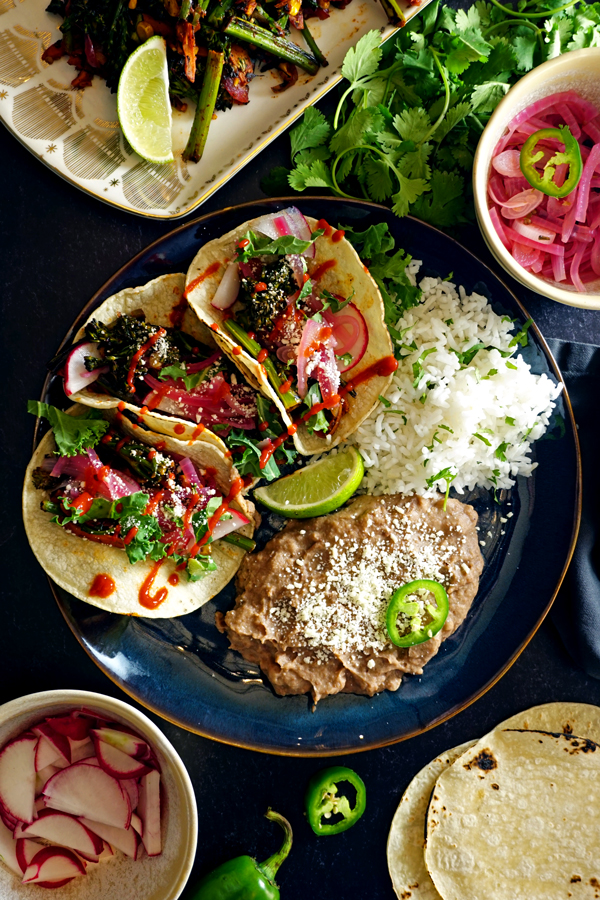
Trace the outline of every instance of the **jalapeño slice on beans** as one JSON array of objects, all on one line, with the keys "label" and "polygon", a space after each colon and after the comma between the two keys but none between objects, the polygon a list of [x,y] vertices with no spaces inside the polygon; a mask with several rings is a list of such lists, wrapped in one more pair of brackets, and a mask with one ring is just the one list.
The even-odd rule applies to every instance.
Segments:
[{"label": "jalape\u00f1o slice on beans", "polygon": [[[566,125],[558,128],[549,128],[538,130],[528,138],[522,148],[520,155],[520,168],[525,178],[532,187],[552,197],[563,198],[572,192],[578,185],[582,172],[582,160],[580,146]],[[541,172],[535,167],[542,160],[549,147],[543,148],[538,146],[540,142],[549,140],[564,143],[564,152],[556,149],[545,163]],[[566,163],[569,167],[567,176],[562,185],[558,185],[554,180],[556,167]]]},{"label": "jalape\u00f1o slice on beans", "polygon": [[[444,586],[433,580],[421,579],[405,584],[394,592],[389,603],[386,616],[386,626],[391,642],[400,647],[409,647],[425,642],[435,635],[443,626],[448,614],[448,597]],[[430,599],[429,594],[433,595],[435,606]]]},{"label": "jalape\u00f1o slice on beans", "polygon": [[[366,806],[366,788],[364,782],[354,770],[341,766],[335,766],[318,771],[309,782],[305,799],[306,814],[312,830],[319,836],[338,834],[352,827],[364,813]],[[338,785],[346,781],[355,788],[356,798],[353,807],[345,794],[338,794]],[[335,814],[343,817],[337,821],[328,822]]]}]

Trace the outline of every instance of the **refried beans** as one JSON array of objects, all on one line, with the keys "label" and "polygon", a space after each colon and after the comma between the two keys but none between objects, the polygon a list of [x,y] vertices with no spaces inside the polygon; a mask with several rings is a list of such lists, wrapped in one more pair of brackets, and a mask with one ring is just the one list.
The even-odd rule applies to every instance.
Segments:
[{"label": "refried beans", "polygon": [[[246,556],[238,572],[236,605],[227,615],[217,614],[217,627],[228,635],[231,647],[249,661],[259,664],[278,695],[311,693],[315,702],[338,691],[371,696],[384,689],[397,690],[405,673],[418,674],[464,619],[477,592],[483,564],[476,531],[477,515],[472,507],[450,498],[444,511],[444,497],[425,498],[417,496],[389,495],[375,497],[362,495],[334,514],[307,520],[293,520],[258,553]],[[442,630],[428,641],[409,648],[399,648],[390,642],[384,619],[391,594],[402,585],[418,579],[432,579],[445,585],[449,600],[449,613]]]}]

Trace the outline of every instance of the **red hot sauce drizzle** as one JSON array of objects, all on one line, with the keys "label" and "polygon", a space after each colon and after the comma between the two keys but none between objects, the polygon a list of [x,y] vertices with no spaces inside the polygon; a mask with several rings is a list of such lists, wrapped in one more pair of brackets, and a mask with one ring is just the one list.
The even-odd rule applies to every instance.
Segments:
[{"label": "red hot sauce drizzle", "polygon": [[313,281],[317,281],[325,272],[337,266],[337,261],[332,259],[326,260],[318,266],[316,270],[310,276]]},{"label": "red hot sauce drizzle", "polygon": [[134,355],[131,360],[127,377],[127,383],[132,392],[134,390],[134,386],[133,382],[137,365],[142,357],[160,338],[166,335],[166,330],[160,327],[159,327],[156,333],[151,336],[148,341],[139,348]]},{"label": "red hot sauce drizzle", "polygon": [[140,588],[138,597],[140,605],[147,609],[156,609],[166,598],[168,594],[168,589],[165,585],[157,591],[154,595],[149,594],[152,588],[157,574],[165,559],[164,558],[155,562]]},{"label": "red hot sauce drizzle", "polygon": [[116,586],[114,580],[108,575],[104,573],[100,573],[95,576],[88,592],[88,596],[93,596],[101,598],[106,598],[116,591]]},{"label": "red hot sauce drizzle", "polygon": [[326,401],[314,405],[304,414],[294,420],[293,424],[289,426],[286,434],[285,432],[274,440],[269,441],[262,451],[259,464],[260,468],[264,468],[272,455],[285,441],[287,437],[293,435],[301,423],[305,422],[322,410],[336,407],[347,394],[366,381],[373,377],[385,377],[393,373],[398,368],[398,362],[392,355],[378,361],[358,374],[346,384],[340,387],[339,392],[331,397]]},{"label": "red hot sauce drizzle", "polygon": [[[181,329],[184,316],[188,306],[186,295],[184,293],[179,301],[173,307],[169,315],[169,320],[173,328]],[[178,289],[174,289],[174,293],[178,294]]]},{"label": "red hot sauce drizzle", "polygon": [[193,290],[205,280],[218,272],[221,266],[221,261],[215,261],[210,265],[198,276],[189,283],[185,288],[183,297],[186,299]]}]

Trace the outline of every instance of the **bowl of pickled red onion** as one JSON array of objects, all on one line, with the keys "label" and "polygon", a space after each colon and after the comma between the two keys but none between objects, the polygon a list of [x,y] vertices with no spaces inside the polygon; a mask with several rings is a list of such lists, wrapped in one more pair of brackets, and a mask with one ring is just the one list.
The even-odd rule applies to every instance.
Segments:
[{"label": "bowl of pickled red onion", "polygon": [[[473,186],[477,220],[485,241],[497,261],[520,283],[539,294],[562,303],[581,308],[600,309],[600,48],[592,48],[566,53],[535,68],[512,87],[493,113],[480,139],[474,161]],[[521,151],[528,140],[534,151],[525,150],[525,158],[536,159],[525,178]],[[573,165],[579,176],[573,184]],[[570,147],[558,136],[569,139]]]}]

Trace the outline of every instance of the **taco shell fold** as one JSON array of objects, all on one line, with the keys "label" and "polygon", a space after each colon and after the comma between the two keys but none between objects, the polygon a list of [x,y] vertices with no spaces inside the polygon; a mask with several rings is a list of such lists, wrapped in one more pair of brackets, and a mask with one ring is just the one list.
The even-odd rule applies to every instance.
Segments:
[{"label": "taco shell fold", "polygon": [[[212,352],[216,346],[211,332],[188,306],[181,317],[185,277],[182,273],[163,275],[142,286],[124,289],[107,299],[90,315],[74,337],[74,345],[85,338],[85,327],[90,321],[95,320],[107,325],[113,323],[119,315],[134,315],[142,313],[149,323],[166,328],[172,328],[177,321],[181,330],[190,335]],[[182,441],[197,440],[211,444],[224,453],[228,450],[221,438],[207,427],[199,432],[196,423],[156,411],[141,412],[139,406],[125,401],[125,409],[135,413],[144,424],[153,431]],[[99,409],[114,409],[121,402],[120,398],[96,389],[97,385],[93,384],[70,396],[71,401]]]},{"label": "taco shell fold", "polygon": [[[290,426],[292,420],[278,393],[268,380],[264,367],[244,349],[240,349],[231,335],[225,329],[226,312],[213,307],[211,303],[228,263],[235,259],[236,247],[247,231],[254,229],[257,219],[246,222],[227,234],[204,245],[197,254],[187,274],[186,287],[188,302],[201,320],[210,327],[217,342],[250,383],[276,404],[285,423]],[[350,381],[369,367],[392,354],[392,343],[384,318],[384,306],[378,287],[352,246],[345,238],[335,241],[323,235],[315,241],[316,258],[307,260],[309,276],[320,270],[319,287],[347,298],[354,292],[353,301],[366,321],[369,337],[366,352],[358,364],[341,375],[342,383]],[[309,432],[305,424],[301,424],[293,438],[297,448],[303,454],[310,455],[331,449],[351,435],[375,407],[379,395],[385,392],[391,380],[392,375],[375,375],[358,386],[354,398],[349,392],[345,398],[347,406],[337,427],[329,439]],[[316,230],[317,220],[307,217],[311,230]]]},{"label": "taco shell fold", "polygon": [[[23,517],[29,543],[39,563],[54,582],[74,596],[109,612],[155,618],[165,618],[183,615],[194,611],[216,595],[234,576],[245,554],[240,548],[219,540],[212,544],[212,555],[218,567],[196,582],[188,582],[185,571],[178,572],[179,581],[175,586],[167,581],[176,572],[176,564],[168,557],[162,563],[149,590],[152,597],[164,586],[168,592],[162,603],[153,610],[140,605],[140,589],[155,565],[151,559],[131,564],[123,549],[84,539],[51,522],[52,516],[39,507],[46,492],[35,488],[32,478],[33,470],[40,466],[45,456],[55,450],[54,435],[50,430],[37,447],[26,471],[23,493]],[[226,496],[237,473],[214,446],[196,440],[192,445],[133,426],[125,417],[119,426],[124,433],[151,446],[164,442],[166,452],[188,457],[200,468],[212,468],[219,490]],[[237,533],[251,538],[254,530],[254,505],[240,494],[231,504],[250,519],[250,524],[243,526]],[[101,574],[108,575],[115,582],[115,591],[105,598],[89,595],[90,588],[96,576]],[[83,406],[75,406],[67,411],[73,416],[84,413]],[[108,409],[104,415],[111,421],[114,413]]]}]

